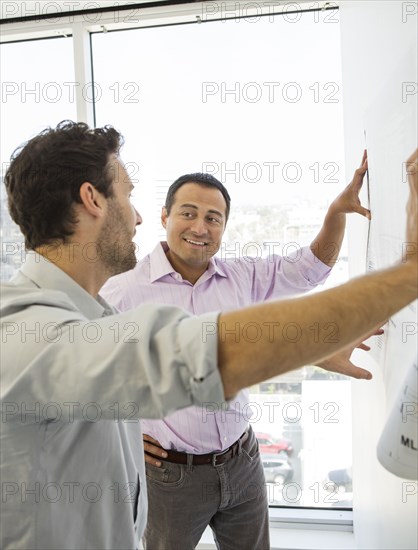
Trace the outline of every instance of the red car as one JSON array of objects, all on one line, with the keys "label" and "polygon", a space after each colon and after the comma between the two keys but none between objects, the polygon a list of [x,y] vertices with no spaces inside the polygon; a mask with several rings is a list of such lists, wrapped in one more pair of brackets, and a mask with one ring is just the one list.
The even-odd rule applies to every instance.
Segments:
[{"label": "red car", "polygon": [[291,441],[287,439],[281,438],[273,438],[269,433],[256,432],[255,435],[258,440],[261,453],[277,453],[284,452],[291,456],[293,451],[293,447]]}]

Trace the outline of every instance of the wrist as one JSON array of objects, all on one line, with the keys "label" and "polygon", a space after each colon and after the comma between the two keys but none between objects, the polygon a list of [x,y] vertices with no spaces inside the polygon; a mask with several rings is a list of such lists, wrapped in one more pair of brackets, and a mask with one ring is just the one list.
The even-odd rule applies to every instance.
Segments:
[{"label": "wrist", "polygon": [[342,220],[345,221],[345,219],[346,213],[342,210],[340,208],[336,202],[335,200],[334,202],[332,202],[328,209],[327,213],[325,217],[325,222],[333,222],[338,220],[338,221]]}]

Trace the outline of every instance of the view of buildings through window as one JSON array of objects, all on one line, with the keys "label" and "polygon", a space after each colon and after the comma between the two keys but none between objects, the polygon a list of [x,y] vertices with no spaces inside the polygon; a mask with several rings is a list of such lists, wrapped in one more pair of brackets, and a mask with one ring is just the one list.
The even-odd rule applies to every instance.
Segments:
[{"label": "view of buildings through window", "polygon": [[[224,183],[232,196],[231,214],[219,254],[231,260],[239,256],[251,262],[272,253],[286,255],[311,242],[318,232],[330,203],[346,184],[344,179],[338,11],[306,13],[297,17],[271,17],[141,29],[92,35],[96,125],[113,124],[127,139],[121,155],[136,186],[134,201],[144,220],[136,235],[139,258],[148,253],[165,234],[158,219],[168,186],[181,174],[202,171],[211,173]],[[350,382],[310,366],[253,387],[246,413],[257,435],[269,489],[269,504],[324,507],[351,506],[351,407]],[[2,175],[13,148],[46,126],[76,117],[74,96],[71,92],[74,76],[71,37],[2,45],[2,81],[7,83],[7,109],[2,131]],[[2,228],[2,278],[7,280],[25,258],[19,233],[7,216],[3,185],[1,192]],[[338,284],[347,278],[347,257],[345,248],[326,285]],[[298,336],[290,322],[282,327],[292,339]],[[48,54],[50,60],[47,66],[41,59]],[[249,331],[247,338],[257,337]]]}]

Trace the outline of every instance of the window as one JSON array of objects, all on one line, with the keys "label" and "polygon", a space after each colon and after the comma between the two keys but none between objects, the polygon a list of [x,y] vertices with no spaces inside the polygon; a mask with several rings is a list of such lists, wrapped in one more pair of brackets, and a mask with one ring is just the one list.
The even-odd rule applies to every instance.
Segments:
[{"label": "window", "polygon": [[[124,30],[124,18],[114,18],[108,26],[99,18],[84,18],[83,27],[91,32],[94,82],[81,82],[73,76],[81,59],[74,58],[72,36],[2,44],[2,172],[13,148],[49,124],[77,117],[75,87],[86,85],[85,101],[94,102],[97,125],[114,124],[127,138],[123,156],[132,179],[136,182],[137,206],[145,221],[136,233],[140,257],[149,252],[164,233],[158,221],[167,188],[181,174],[196,171],[211,172],[227,186],[232,198],[232,209],[220,254],[229,258],[240,256],[252,262],[271,253],[288,254],[300,245],[309,244],[318,231],[330,202],[344,186],[342,107],[338,11],[332,10],[269,16]],[[252,387],[247,413],[259,440],[271,505],[329,507],[351,506],[351,409],[350,382],[310,366]],[[7,278],[24,259],[16,228],[5,215],[5,199],[2,185],[2,278]],[[327,285],[343,282],[347,276],[347,255],[344,247]],[[56,23],[47,32],[56,35]]]},{"label": "window", "polygon": [[[343,172],[342,105],[338,18],[308,12],[297,16],[219,21],[203,24],[148,28],[93,35],[92,42],[95,83],[100,91],[100,99],[96,104],[97,125],[112,123],[122,130],[126,139],[123,156],[137,185],[137,208],[145,219],[136,236],[140,257],[149,252],[164,235],[159,219],[168,186],[180,175],[197,171],[210,172],[225,184],[232,197],[231,214],[219,255],[228,258],[243,257],[252,262],[271,253],[286,255],[300,246],[309,244],[319,230],[329,204],[345,183],[341,180]],[[348,485],[331,484],[328,472],[351,465],[351,421],[350,382],[310,366],[251,388],[250,403],[245,412],[258,437],[264,464],[270,504],[321,507],[348,506],[352,500]],[[327,284],[331,286],[347,278],[347,259],[344,250]]]},{"label": "window", "polygon": [[1,261],[1,280],[7,280],[24,261],[24,241],[19,229],[10,218],[3,181],[4,175],[13,150],[26,141],[31,135],[35,135],[49,125],[54,126],[63,119],[76,119],[75,84],[72,48],[72,37],[2,44],[0,48],[1,62],[1,80],[2,100],[1,111],[2,119],[1,132],[2,154],[0,195],[2,256]]}]

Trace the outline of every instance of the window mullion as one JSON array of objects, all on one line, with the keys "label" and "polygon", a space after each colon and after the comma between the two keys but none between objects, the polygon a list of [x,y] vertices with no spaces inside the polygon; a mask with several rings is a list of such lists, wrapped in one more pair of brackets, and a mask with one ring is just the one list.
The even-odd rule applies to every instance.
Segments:
[{"label": "window mullion", "polygon": [[74,56],[75,88],[75,95],[77,118],[77,122],[84,122],[93,127],[95,124],[94,101],[94,91],[93,74],[91,50],[90,34],[85,25],[81,22],[73,23],[73,52]]}]

